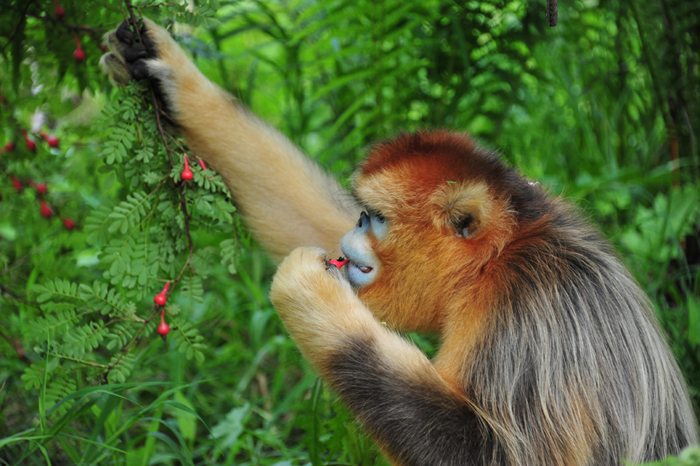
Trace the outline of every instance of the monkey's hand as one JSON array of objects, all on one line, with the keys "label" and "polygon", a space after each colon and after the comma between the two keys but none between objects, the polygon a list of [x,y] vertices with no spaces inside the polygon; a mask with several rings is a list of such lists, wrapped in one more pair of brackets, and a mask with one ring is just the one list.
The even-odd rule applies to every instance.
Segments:
[{"label": "monkey's hand", "polygon": [[167,31],[150,20],[144,18],[138,33],[125,21],[116,29],[105,34],[104,41],[111,52],[102,56],[99,64],[115,85],[126,85],[132,79],[140,80],[149,79],[154,83],[159,97],[168,109],[168,115],[172,120],[179,109],[182,89],[188,86],[195,90],[199,86],[207,87],[210,83],[198,70],[179,45],[175,42]]},{"label": "monkey's hand", "polygon": [[[472,455],[486,455],[480,452],[486,444],[483,425],[468,405],[464,396],[442,377],[419,349],[379,323],[359,300],[350,285],[332,264],[327,270],[325,252],[319,248],[297,248],[283,261],[272,283],[271,299],[289,332],[306,357],[326,381],[334,388],[395,464],[433,464],[429,458],[450,458],[443,464],[461,464]],[[444,425],[453,426],[454,430],[444,429]]]},{"label": "monkey's hand", "polygon": [[345,280],[337,267],[328,264],[324,249],[309,247],[302,247],[294,250],[281,264],[273,280],[270,296],[272,302],[290,334],[310,362],[315,365],[324,354],[337,348],[349,337],[371,334],[376,326],[380,325],[365,306],[360,302],[349,283]]}]

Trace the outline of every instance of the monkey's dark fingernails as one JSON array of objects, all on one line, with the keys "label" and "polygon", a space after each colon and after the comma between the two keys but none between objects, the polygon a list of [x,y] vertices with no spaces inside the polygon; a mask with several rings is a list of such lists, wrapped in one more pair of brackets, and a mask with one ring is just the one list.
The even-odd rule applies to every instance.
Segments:
[{"label": "monkey's dark fingernails", "polygon": [[132,45],[132,47],[127,49],[125,53],[125,57],[126,61],[130,63],[142,58],[148,58],[148,53],[144,44],[142,43],[136,43]]},{"label": "monkey's dark fingernails", "polygon": [[349,261],[341,257],[342,258],[336,259],[338,260],[335,259],[328,261],[329,263],[334,265],[338,268],[340,269],[341,268],[349,262]]},{"label": "monkey's dark fingernails", "polygon": [[116,34],[119,41],[124,43],[128,45],[132,44],[134,38],[134,34],[131,30],[126,20],[124,20],[119,26],[116,31]]},{"label": "monkey's dark fingernails", "polygon": [[146,63],[144,60],[140,60],[136,62],[131,66],[131,71],[133,78],[140,80],[148,78],[148,68]]}]

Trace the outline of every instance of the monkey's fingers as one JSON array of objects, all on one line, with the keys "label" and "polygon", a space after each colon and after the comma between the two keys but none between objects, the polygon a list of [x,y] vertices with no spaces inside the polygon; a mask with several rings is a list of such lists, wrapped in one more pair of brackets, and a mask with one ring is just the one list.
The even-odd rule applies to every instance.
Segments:
[{"label": "monkey's fingers", "polygon": [[104,40],[110,52],[101,58],[101,64],[116,84],[123,85],[127,84],[130,79],[145,79],[149,77],[148,68],[146,60],[158,58],[158,51],[154,42],[150,37],[146,24],[142,24],[138,33],[132,30],[132,26],[127,21],[123,21],[117,29],[107,33]]}]

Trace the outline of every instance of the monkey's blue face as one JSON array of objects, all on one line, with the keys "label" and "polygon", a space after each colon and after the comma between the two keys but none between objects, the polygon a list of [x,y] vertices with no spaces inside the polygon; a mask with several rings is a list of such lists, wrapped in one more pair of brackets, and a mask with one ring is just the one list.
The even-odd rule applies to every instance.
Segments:
[{"label": "monkey's blue face", "polygon": [[388,227],[388,221],[377,212],[370,215],[363,211],[354,229],[347,233],[343,238],[340,245],[342,254],[350,261],[345,268],[347,280],[355,287],[360,287],[368,285],[375,281],[380,271],[381,263],[372,246],[371,235],[380,240],[387,235]]}]

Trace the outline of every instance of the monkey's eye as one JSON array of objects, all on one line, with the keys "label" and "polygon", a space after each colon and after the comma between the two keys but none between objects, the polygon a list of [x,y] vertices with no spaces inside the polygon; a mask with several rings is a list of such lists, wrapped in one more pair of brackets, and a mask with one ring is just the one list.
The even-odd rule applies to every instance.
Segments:
[{"label": "monkey's eye", "polygon": [[474,236],[478,230],[478,223],[472,215],[468,215],[462,219],[456,226],[458,236],[463,237],[468,239]]},{"label": "monkey's eye", "polygon": [[376,238],[381,240],[386,236],[388,229],[388,222],[383,215],[377,212],[371,212],[370,217],[370,221],[373,232]]}]

